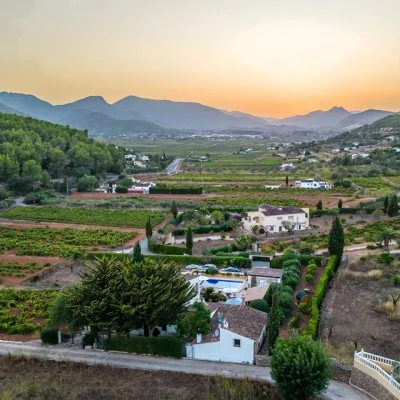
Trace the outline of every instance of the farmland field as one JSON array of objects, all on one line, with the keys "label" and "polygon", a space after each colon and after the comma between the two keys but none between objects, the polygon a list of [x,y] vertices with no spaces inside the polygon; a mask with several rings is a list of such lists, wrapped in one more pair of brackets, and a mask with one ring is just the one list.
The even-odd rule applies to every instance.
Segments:
[{"label": "farmland field", "polygon": [[0,252],[14,250],[17,255],[52,256],[68,257],[77,254],[83,254],[86,249],[93,246],[98,247],[114,248],[122,245],[137,234],[133,232],[122,232],[111,230],[96,230],[92,229],[78,230],[67,228],[62,229],[40,228],[18,229],[4,228],[0,228]]},{"label": "farmland field", "polygon": [[48,317],[48,309],[53,302],[57,295],[57,291],[47,290],[40,291],[33,290],[1,289],[0,292],[0,332],[7,334],[26,334],[31,333],[40,328],[46,325]]},{"label": "farmland field", "polygon": [[395,188],[386,182],[380,177],[351,177],[351,181],[367,190],[368,194],[372,195],[381,196],[395,192]]},{"label": "farmland field", "polygon": [[147,220],[150,216],[153,226],[163,221],[165,213],[158,211],[143,210],[139,211],[106,210],[96,209],[72,208],[55,207],[16,207],[0,213],[0,218],[51,222],[57,222],[81,224],[91,225],[140,228],[144,228]]},{"label": "farmland field", "polygon": [[2,277],[6,276],[13,277],[11,276],[18,277],[25,277],[27,273],[32,273],[36,271],[39,271],[44,268],[44,265],[41,265],[33,261],[34,262],[27,262],[22,264],[13,262],[0,262],[0,284],[2,280],[1,276]]}]

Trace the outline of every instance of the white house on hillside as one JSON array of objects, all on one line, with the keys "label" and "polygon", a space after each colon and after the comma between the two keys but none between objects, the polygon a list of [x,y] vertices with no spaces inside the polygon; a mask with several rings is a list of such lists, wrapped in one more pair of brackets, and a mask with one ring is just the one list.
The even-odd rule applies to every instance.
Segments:
[{"label": "white house on hillside", "polygon": [[207,306],[211,312],[211,329],[210,334],[204,335],[199,334],[195,341],[186,345],[186,357],[201,360],[255,364],[255,357],[259,352],[264,341],[266,334],[267,314],[263,312],[247,306],[243,304],[239,305],[231,305],[223,303],[211,303]]},{"label": "white house on hillside", "polygon": [[303,180],[295,181],[295,186],[300,188],[313,189],[329,189],[332,187],[330,183],[325,181],[317,181],[313,179],[307,179]]},{"label": "white house on hillside", "polygon": [[258,211],[247,213],[247,217],[243,218],[243,225],[246,230],[251,230],[252,225],[257,225],[265,227],[269,232],[280,232],[285,231],[285,229],[281,222],[286,221],[292,222],[294,230],[303,230],[309,227],[309,208],[285,207],[277,207],[270,205],[263,205],[259,207]]},{"label": "white house on hillside", "polygon": [[293,163],[284,163],[281,165],[281,169],[282,171],[293,170],[295,169],[295,167]]}]

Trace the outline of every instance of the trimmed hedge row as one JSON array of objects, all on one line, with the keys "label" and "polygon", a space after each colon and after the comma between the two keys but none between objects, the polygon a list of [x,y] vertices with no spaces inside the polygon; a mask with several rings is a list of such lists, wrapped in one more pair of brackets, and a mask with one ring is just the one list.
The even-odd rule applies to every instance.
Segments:
[{"label": "trimmed hedge row", "polygon": [[[343,208],[341,209],[334,209],[316,210],[312,210],[310,213],[312,217],[317,217],[325,215],[348,214],[357,214],[358,211],[362,211],[366,214],[372,214],[376,209],[376,208],[372,209],[364,208]],[[385,210],[382,208],[378,208],[379,209],[383,211]]]},{"label": "trimmed hedge row", "polygon": [[179,358],[185,355],[185,350],[183,341],[179,338],[172,336],[151,337],[151,338],[139,336],[137,337],[126,337],[116,336],[106,341],[106,350],[121,351],[132,353],[156,355]]},{"label": "trimmed hedge row", "polygon": [[[317,266],[321,266],[321,262],[323,257],[321,256],[315,255],[301,254],[297,256],[299,260],[302,265],[308,265],[309,262],[312,258]],[[292,259],[292,258],[290,253],[279,257],[274,257],[271,261],[271,268],[282,268],[284,262],[288,260],[288,259]]]},{"label": "trimmed hedge row", "polygon": [[192,188],[177,188],[159,187],[155,186],[157,187],[150,187],[149,189],[149,193],[152,194],[195,194],[199,195],[202,194],[202,187]]},{"label": "trimmed hedge row", "polygon": [[[233,256],[227,257],[208,257],[184,255],[169,255],[165,254],[161,255],[145,255],[145,258],[151,258],[157,260],[164,260],[168,261],[173,262],[180,266],[194,264],[202,265],[206,263],[211,263],[217,266],[221,266],[225,264],[242,268],[250,268],[251,264],[250,260],[242,257],[237,257]],[[121,260],[123,260],[127,258],[131,258],[131,256],[126,254],[114,253],[92,252],[88,252],[86,255],[86,259],[91,260],[104,257],[109,258],[115,258]]]},{"label": "trimmed hedge row", "polygon": [[[232,226],[231,226],[227,224],[222,224],[218,225],[207,225],[201,226],[194,228],[192,228],[192,232],[198,234],[214,233],[223,232],[227,232],[232,231]],[[187,229],[183,228],[177,228],[172,231],[172,235],[175,236],[182,236],[186,235],[187,231]]]},{"label": "trimmed hedge row", "polygon": [[220,257],[240,257],[247,258],[249,257],[249,253],[247,252],[236,252],[233,254],[229,252],[219,252],[213,255]]},{"label": "trimmed hedge row", "polygon": [[333,277],[339,265],[338,261],[337,256],[332,256],[327,264],[323,273],[319,281],[318,285],[312,298],[311,309],[311,317],[307,326],[302,332],[302,335],[310,335],[315,338],[317,337],[318,333],[318,326],[319,322],[320,314],[319,310],[321,305],[330,281]]},{"label": "trimmed hedge row", "polygon": [[157,244],[152,241],[153,240],[148,240],[148,246],[150,250],[151,251],[158,254],[180,255],[184,255],[187,251],[186,247],[175,246],[162,244]]}]

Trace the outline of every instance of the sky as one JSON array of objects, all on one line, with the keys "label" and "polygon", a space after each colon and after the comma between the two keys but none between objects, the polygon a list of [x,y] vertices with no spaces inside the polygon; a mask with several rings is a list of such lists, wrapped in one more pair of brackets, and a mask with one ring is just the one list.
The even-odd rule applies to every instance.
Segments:
[{"label": "sky", "polygon": [[261,116],[281,117],[339,106],[352,110],[377,109],[400,111],[400,0],[113,0],[0,0],[0,90],[33,94],[54,104],[63,104],[90,95],[99,95],[112,102],[129,95],[178,101],[193,101],[230,111],[237,110]]}]

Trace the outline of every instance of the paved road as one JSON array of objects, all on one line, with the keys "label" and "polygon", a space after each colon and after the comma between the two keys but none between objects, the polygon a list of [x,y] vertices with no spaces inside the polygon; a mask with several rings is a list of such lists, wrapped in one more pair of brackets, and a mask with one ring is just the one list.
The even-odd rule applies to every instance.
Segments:
[{"label": "paved road", "polygon": [[164,170],[164,173],[168,174],[172,174],[176,172],[180,164],[181,159],[177,158]]},{"label": "paved road", "polygon": [[[23,355],[44,358],[57,361],[67,361],[97,365],[97,364],[135,369],[154,370],[163,370],[184,373],[190,373],[215,376],[213,375],[217,375],[235,378],[247,378],[264,380],[268,382],[273,383],[270,373],[270,368],[264,367],[258,367],[247,365],[200,361],[196,360],[186,359],[179,360],[170,358],[145,356],[91,350],[71,349],[44,346],[21,343],[0,341],[0,355]],[[341,382],[331,381],[324,398],[328,400],[359,400],[366,399],[350,386]]]}]

